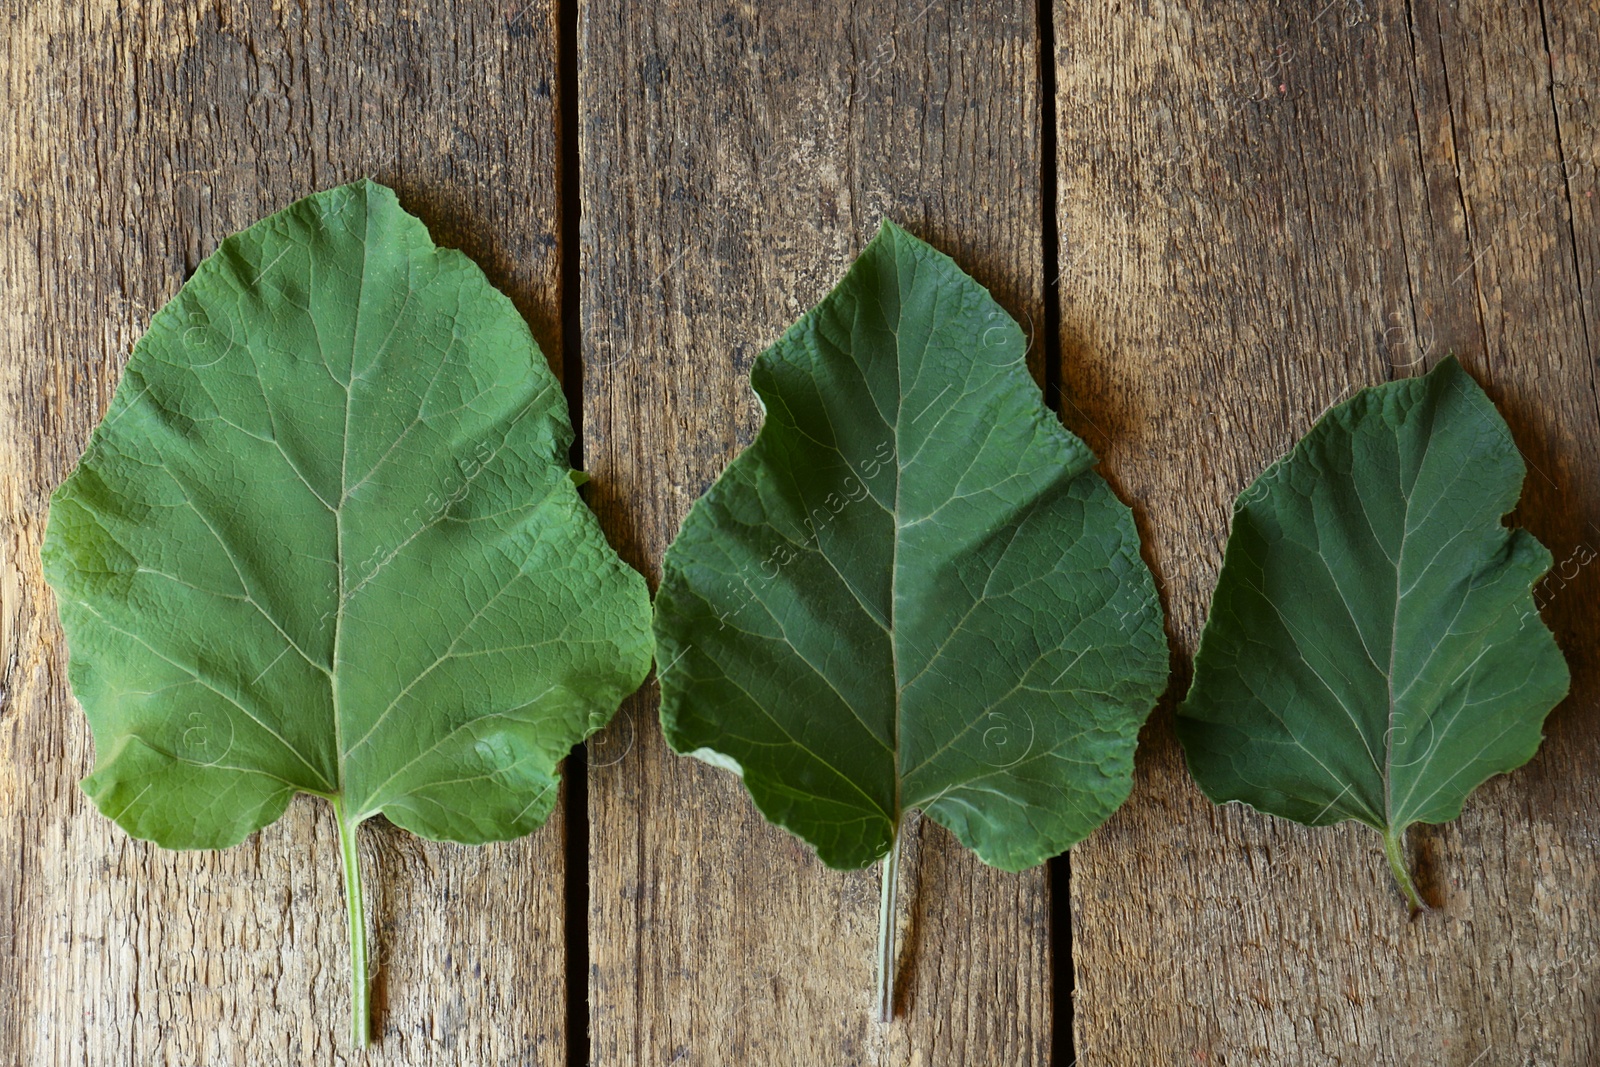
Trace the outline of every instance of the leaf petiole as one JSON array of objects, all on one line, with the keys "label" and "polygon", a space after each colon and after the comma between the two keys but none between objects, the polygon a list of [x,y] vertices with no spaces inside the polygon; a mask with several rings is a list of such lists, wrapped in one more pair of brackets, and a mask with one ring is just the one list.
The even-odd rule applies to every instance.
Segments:
[{"label": "leaf petiole", "polygon": [[898,824],[889,850],[882,861],[880,910],[879,916],[877,976],[878,1021],[886,1024],[892,1022],[894,1011],[895,975],[897,959],[896,927],[900,842],[901,835]]},{"label": "leaf petiole", "polygon": [[1404,827],[1398,831],[1386,828],[1382,833],[1385,851],[1391,872],[1399,888],[1405,897],[1413,918],[1427,910],[1427,905],[1423,900],[1414,883],[1407,865],[1404,852]]},{"label": "leaf petiole", "polygon": [[360,821],[348,819],[340,799],[332,798],[338,829],[344,881],[350,952],[352,1041],[357,1049],[366,1049],[370,1043],[370,1012],[364,899],[357,836]]}]

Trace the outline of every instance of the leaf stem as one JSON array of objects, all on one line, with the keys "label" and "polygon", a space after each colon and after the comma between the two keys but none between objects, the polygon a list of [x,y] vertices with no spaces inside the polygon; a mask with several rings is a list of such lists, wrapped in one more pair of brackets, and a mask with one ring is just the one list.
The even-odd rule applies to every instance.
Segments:
[{"label": "leaf stem", "polygon": [[1382,835],[1386,855],[1392,875],[1406,900],[1413,918],[1428,908],[1414,884],[1406,862],[1404,847],[1405,828],[1395,831],[1391,828],[1385,828]]},{"label": "leaf stem", "polygon": [[339,835],[344,881],[350,952],[352,1042],[357,1049],[366,1049],[370,1043],[370,1012],[364,898],[357,838],[359,822],[347,819],[341,799],[332,798]]},{"label": "leaf stem", "polygon": [[879,916],[877,976],[878,1021],[886,1024],[892,1022],[894,1011],[895,977],[897,958],[896,934],[897,900],[899,874],[900,830],[897,824],[890,849],[882,861],[880,910]]}]

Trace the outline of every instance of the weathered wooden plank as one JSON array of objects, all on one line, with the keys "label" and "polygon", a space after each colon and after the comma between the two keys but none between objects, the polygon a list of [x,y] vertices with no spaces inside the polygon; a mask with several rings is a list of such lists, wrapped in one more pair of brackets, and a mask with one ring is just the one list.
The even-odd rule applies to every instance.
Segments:
[{"label": "weathered wooden plank", "polygon": [[[746,376],[753,357],[830,287],[886,214],[956,256],[1024,323],[1042,321],[1041,220],[1036,5],[1016,2],[762,4],[717,0],[711,4],[581,5],[579,30],[585,448],[595,505],[624,556],[653,576],[683,513],[759,426]],[[877,875],[825,871],[802,844],[762,822],[733,776],[670,755],[660,737],[653,686],[591,747],[591,1033],[593,1063],[836,1065],[850,1063],[1042,1063],[1049,1045],[1048,906],[1043,872],[1014,877],[985,869],[930,823],[914,833],[905,894],[908,923],[900,1021],[885,1029],[870,1020]]]},{"label": "weathered wooden plank", "polygon": [[1600,412],[1596,398],[1595,70],[1600,69],[1600,7],[1478,4],[1135,4],[1110,17],[1095,4],[1056,0],[1064,388],[1112,478],[1139,507],[1183,663],[1174,691],[1181,694],[1221,555],[1231,498],[1345,392],[1459,355],[1503,409],[1531,467],[1519,517],[1553,550],[1558,573],[1541,588],[1547,615],[1574,667],[1574,694],[1551,718],[1546,745],[1532,765],[1483,789],[1456,825],[1415,834],[1434,913],[1413,925],[1388,881],[1374,835],[1363,829],[1311,831],[1235,808],[1214,810],[1186,778],[1165,713],[1147,733],[1134,802],[1074,855],[1072,890],[1078,1051],[1084,1064],[1587,1063],[1600,1053],[1593,795],[1600,744],[1595,636],[1600,615],[1600,537]]},{"label": "weathered wooden plank", "polygon": [[[92,809],[74,785],[92,763],[88,730],[65,690],[65,650],[37,561],[49,490],[67,473],[104,408],[129,350],[151,315],[225,234],[311,191],[367,174],[393,185],[443,242],[465,248],[530,317],[542,345],[560,362],[555,24],[552,4],[203,5],[18,2],[4,8],[3,183],[7,198],[0,311],[0,503],[0,671],[0,1061],[10,1064],[319,1063],[348,1061],[345,943],[334,827],[324,805],[298,801],[282,822],[226,853],[172,854],[130,839]],[[375,986],[379,1045],[365,1063],[564,1063],[563,837],[559,820],[529,841],[478,849],[433,845],[372,823],[364,834],[379,968]]]}]

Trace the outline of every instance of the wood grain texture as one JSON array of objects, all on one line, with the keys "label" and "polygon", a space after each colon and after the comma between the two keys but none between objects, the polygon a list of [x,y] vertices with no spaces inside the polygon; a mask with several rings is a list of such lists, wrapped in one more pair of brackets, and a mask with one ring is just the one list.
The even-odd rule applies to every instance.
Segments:
[{"label": "wood grain texture", "polygon": [[[955,256],[1035,335],[1044,326],[1039,35],[1032,1],[580,4],[581,247],[560,248],[556,14],[552,2],[166,5],[0,1],[5,219],[0,251],[0,1065],[345,1062],[345,945],[333,827],[326,811],[299,801],[280,823],[226,853],[171,854],[131,840],[93,811],[75,787],[93,760],[88,731],[65,689],[65,651],[37,562],[48,494],[78,456],[148,318],[224,235],[310,191],[367,174],[394,186],[443,243],[464,248],[518,304],[558,364],[561,255],[581,254],[584,422],[591,497],[624,556],[653,576],[682,515],[760,424],[746,376],[753,357],[828,289],[886,214]],[[1520,514],[1558,561],[1538,594],[1575,673],[1533,764],[1484,788],[1458,824],[1413,834],[1432,916],[1409,924],[1368,830],[1313,830],[1205,802],[1186,778],[1165,711],[1145,733],[1134,802],[1074,853],[1072,887],[1077,1050],[1081,1064],[1584,1064],[1600,1057],[1600,831],[1591,794],[1600,757],[1600,299],[1600,5],[1337,1],[1322,5],[1053,2],[1063,407],[1139,517],[1172,623],[1180,695],[1220,561],[1231,499],[1338,398],[1457,353],[1504,411],[1531,467]],[[877,877],[825,871],[803,845],[762,822],[733,778],[666,752],[649,689],[590,747],[589,1006],[594,1064],[1043,1064],[1052,1042],[1047,879],[990,872],[931,824],[907,834],[900,1019],[886,1030],[870,1021]],[[365,831],[381,1043],[367,1063],[565,1063],[561,820],[527,841],[479,849],[427,844],[377,823]]]},{"label": "wood grain texture", "polygon": [[1455,352],[1501,407],[1530,466],[1518,519],[1549,546],[1558,564],[1539,595],[1574,672],[1572,696],[1553,714],[1538,758],[1476,794],[1459,823],[1412,833],[1426,891],[1438,910],[1413,925],[1388,879],[1376,835],[1362,828],[1315,830],[1205,801],[1187,778],[1165,712],[1146,731],[1134,801],[1074,854],[1072,888],[1077,1050],[1082,1064],[1587,1064],[1600,1055],[1600,872],[1593,791],[1600,744],[1600,677],[1595,654],[1599,610],[1600,403],[1597,399],[1596,71],[1600,69],[1600,6],[1578,4],[1386,3],[1098,4],[1056,0],[1063,387],[1080,412],[1068,418],[1098,449],[1113,480],[1139,509],[1182,665],[1171,692],[1181,694],[1219,565],[1232,498],[1331,404],[1360,386],[1416,372]]},{"label": "wood grain texture", "polygon": [[[1042,271],[1037,40],[1034,3],[949,0],[805,4],[674,1],[656,5],[584,3],[580,8],[579,49],[585,455],[597,511],[626,558],[657,579],[661,556],[685,512],[760,425],[747,376],[752,359],[832,286],[886,214],[952,255],[1026,325],[1041,322]],[[670,754],[660,737],[653,684],[590,749],[592,1063],[673,1065],[1016,1064],[1043,1062],[1050,1044],[1047,888],[1042,870],[1015,877],[985,868],[929,821],[912,830],[904,883],[900,1016],[889,1028],[871,1021],[878,874],[828,872],[802,843],[762,821],[734,776]]]},{"label": "wood grain texture", "polygon": [[441,243],[463,247],[520,306],[549,354],[560,354],[555,22],[551,4],[311,4],[13,3],[0,10],[4,69],[0,180],[7,196],[0,296],[0,507],[0,1064],[565,1063],[562,832],[559,818],[530,840],[478,849],[428,844],[375,821],[363,831],[373,938],[379,957],[374,990],[378,1047],[364,1058],[349,1054],[347,959],[335,830],[327,806],[298,800],[281,822],[227,852],[174,854],[131,839],[92,809],[75,785],[93,760],[87,727],[65,689],[65,650],[37,559],[49,492],[66,474],[106,405],[130,349],[154,312],[223,236],[309,192],[368,174],[395,187]]}]

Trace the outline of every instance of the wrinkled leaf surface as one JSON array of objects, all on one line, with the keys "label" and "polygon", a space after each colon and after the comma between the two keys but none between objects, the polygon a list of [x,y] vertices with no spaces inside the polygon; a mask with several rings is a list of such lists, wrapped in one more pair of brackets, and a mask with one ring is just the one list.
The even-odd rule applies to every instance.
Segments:
[{"label": "wrinkled leaf surface", "polygon": [[813,845],[830,866],[863,867],[889,851],[902,813],[920,807],[993,866],[1021,870],[1069,847],[1106,818],[1128,795],[1135,737],[1167,677],[1167,656],[1159,605],[1130,513],[1093,469],[1094,457],[1045,407],[1025,366],[1023,333],[986,292],[946,257],[888,222],[837,288],[756,361],[751,381],[767,412],[759,435],[693,508],[666,557],[656,613],[663,724],[673,747],[740,772],[759,810]]},{"label": "wrinkled leaf surface", "polygon": [[277,819],[296,791],[333,798],[351,823],[378,813],[424,837],[474,843],[515,837],[539,827],[556,801],[555,763],[606,719],[646,673],[650,650],[645,585],[612,552],[574,487],[565,455],[572,435],[562,393],[518,312],[460,252],[438,249],[387,188],[364,181],[309,197],[225,241],[153,320],[78,468],[54,495],[44,558],[71,648],[70,682],[94,729],[98,762],[83,787],[101,810],[133,834],[173,848],[225,847]]},{"label": "wrinkled leaf surface", "polygon": [[1550,566],[1550,555],[1528,531],[1502,523],[1520,495],[1525,466],[1505,423],[1482,390],[1451,357],[1428,374],[1369,388],[1334,409],[1241,495],[1178,731],[1196,781],[1215,802],[1233,800],[1313,826],[1355,819],[1393,838],[1411,824],[1454,820],[1468,794],[1485,779],[1524,764],[1539,747],[1543,718],[1568,690],[1568,667],[1533,602],[1532,585]]}]

